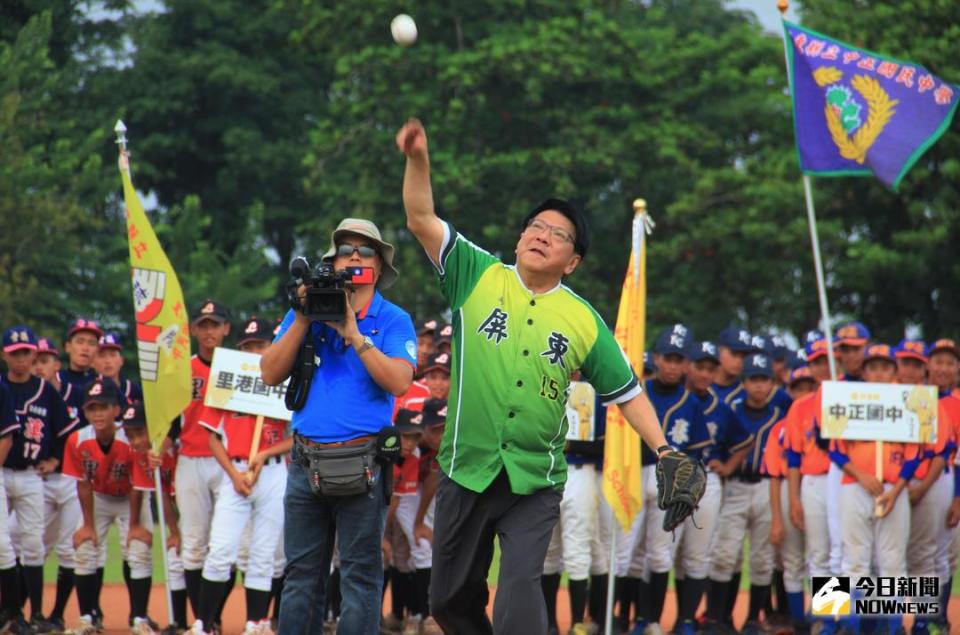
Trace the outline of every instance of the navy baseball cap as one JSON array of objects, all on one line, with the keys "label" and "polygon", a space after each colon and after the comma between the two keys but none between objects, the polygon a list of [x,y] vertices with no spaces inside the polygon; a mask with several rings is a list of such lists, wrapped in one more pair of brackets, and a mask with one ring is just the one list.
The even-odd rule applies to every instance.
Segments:
[{"label": "navy baseball cap", "polygon": [[121,414],[121,425],[124,427],[146,426],[146,420],[144,408],[142,402],[134,402],[126,407]]},{"label": "navy baseball cap", "polygon": [[692,333],[689,328],[682,324],[678,323],[663,330],[657,339],[654,348],[654,353],[661,355],[674,354],[679,355],[685,358],[689,357],[689,346],[692,340]]},{"label": "navy baseball cap", "polygon": [[761,376],[768,378],[773,378],[773,367],[772,360],[764,354],[756,353],[746,357],[744,361],[744,366],[742,376],[746,378]]},{"label": "navy baseball cap", "polygon": [[651,373],[655,371],[655,367],[650,351],[644,351],[643,356],[643,371],[646,373]]},{"label": "navy baseball cap", "polygon": [[928,363],[927,345],[922,340],[908,339],[902,339],[894,350],[896,359],[911,358],[916,359],[924,363]]},{"label": "navy baseball cap", "polygon": [[807,331],[804,335],[803,340],[804,345],[812,343],[821,340],[825,339],[823,332],[818,329],[812,329]]},{"label": "navy baseball cap", "polygon": [[854,321],[843,325],[837,329],[835,338],[837,345],[862,346],[866,345],[872,336],[866,326],[859,322]]},{"label": "navy baseball cap", "polygon": [[433,370],[440,370],[445,372],[449,375],[451,372],[451,353],[447,352],[440,352],[430,355],[424,369],[420,373],[424,375]]},{"label": "navy baseball cap", "polygon": [[788,386],[792,386],[802,381],[810,381],[816,383],[816,381],[812,374],[811,369],[807,366],[801,366],[792,370],[791,370],[787,384]]},{"label": "navy baseball cap", "polygon": [[791,356],[792,352],[782,337],[778,335],[772,335],[768,340],[770,355],[774,360],[786,360]]},{"label": "navy baseball cap", "polygon": [[766,354],[772,357],[769,340],[763,336],[759,335],[751,335],[751,344],[755,352]]},{"label": "navy baseball cap", "polygon": [[749,353],[754,351],[751,334],[744,329],[734,326],[730,326],[723,330],[719,335],[717,342],[718,346],[727,348],[734,351]]},{"label": "navy baseball cap", "polygon": [[690,361],[697,362],[707,360],[711,360],[715,362],[719,362],[718,350],[715,344],[709,341],[692,342],[690,348]]},{"label": "navy baseball cap", "polygon": [[69,341],[76,333],[84,331],[94,334],[98,340],[103,335],[103,331],[96,321],[83,318],[77,318],[71,325],[67,332],[66,339]]},{"label": "navy baseball cap", "polygon": [[197,306],[191,317],[191,324],[196,324],[206,319],[212,320],[220,323],[224,323],[228,321],[228,313],[226,307],[214,300],[207,298]]},{"label": "navy baseball cap", "polygon": [[106,332],[99,338],[99,347],[102,349],[109,349],[122,350],[122,338],[120,334],[116,332]]},{"label": "navy baseball cap", "polygon": [[435,335],[436,343],[441,343],[445,342],[449,343],[452,342],[453,332],[453,324],[445,324],[438,329]]},{"label": "navy baseball cap", "polygon": [[807,366],[806,351],[802,348],[796,351],[792,351],[786,362],[786,366],[792,370]]},{"label": "navy baseball cap", "polygon": [[447,401],[442,399],[428,399],[423,406],[424,426],[432,427],[446,424],[447,408]]},{"label": "navy baseball cap", "polygon": [[872,344],[866,348],[864,359],[864,363],[871,360],[882,359],[896,364],[895,352],[894,348],[886,344]]},{"label": "navy baseball cap", "polygon": [[397,411],[394,424],[400,433],[415,433],[422,432],[424,428],[424,413],[419,411],[402,408]]},{"label": "navy baseball cap", "polygon": [[37,348],[38,354],[50,354],[59,357],[60,353],[55,344],[50,338],[39,338],[37,341]]},{"label": "navy baseball cap", "polygon": [[36,336],[30,328],[24,325],[17,325],[6,330],[3,337],[3,351],[6,353],[11,353],[18,350],[36,350],[38,349]]},{"label": "navy baseball cap", "polygon": [[117,386],[112,380],[103,377],[99,377],[86,385],[84,389],[84,397],[83,406],[85,407],[91,403],[102,403],[108,405],[119,405],[119,391]]},{"label": "navy baseball cap", "polygon": [[253,316],[244,323],[241,329],[239,339],[237,345],[241,345],[249,341],[256,340],[272,342],[274,329],[266,320]]}]

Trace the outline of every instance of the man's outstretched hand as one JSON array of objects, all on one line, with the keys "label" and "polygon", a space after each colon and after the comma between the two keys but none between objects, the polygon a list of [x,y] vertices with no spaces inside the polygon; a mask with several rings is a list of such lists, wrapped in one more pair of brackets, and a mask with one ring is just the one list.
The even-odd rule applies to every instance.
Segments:
[{"label": "man's outstretched hand", "polygon": [[396,142],[399,150],[410,159],[426,159],[428,155],[427,137],[425,130],[421,122],[415,118],[411,118],[401,127],[396,136]]}]

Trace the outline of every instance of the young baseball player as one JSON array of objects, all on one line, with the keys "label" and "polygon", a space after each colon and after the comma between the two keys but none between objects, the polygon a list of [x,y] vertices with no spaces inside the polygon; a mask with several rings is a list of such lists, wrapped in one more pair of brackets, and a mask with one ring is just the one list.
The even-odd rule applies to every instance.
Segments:
[{"label": "young baseball player", "polygon": [[902,339],[895,350],[897,366],[897,384],[920,385],[926,383],[926,370],[928,359],[926,344],[922,340]]},{"label": "young baseball player", "polygon": [[447,401],[443,399],[429,399],[424,404],[423,410],[424,420],[424,431],[420,445],[419,476],[420,490],[413,532],[418,549],[425,549],[428,565],[418,567],[414,574],[418,597],[426,612],[422,626],[422,635],[438,635],[443,632],[429,614],[429,591],[432,572],[432,556],[433,526],[436,493],[440,471],[437,455],[445,428],[447,412]]},{"label": "young baseball player", "polygon": [[675,571],[675,582],[678,598],[678,622],[674,632],[685,635],[694,633],[696,612],[707,587],[712,547],[719,515],[722,496],[722,480],[734,473],[752,447],[753,435],[745,429],[733,412],[711,389],[712,379],[717,371],[719,357],[716,345],[711,342],[692,342],[686,381],[687,390],[699,401],[711,443],[703,450],[702,459],[707,467],[707,481],[706,490],[697,512],[695,526],[692,519],[687,519],[679,546]]},{"label": "young baseball player", "polygon": [[747,534],[750,539],[750,602],[747,621],[743,629],[744,633],[761,633],[760,612],[768,605],[773,565],[773,551],[769,541],[771,522],[768,476],[763,469],[763,452],[773,427],[783,416],[782,411],[769,400],[773,388],[773,362],[764,354],[752,354],[745,361],[743,374],[745,398],[730,406],[740,422],[754,437],[753,444],[739,468],[724,484],[723,499],[711,566],[711,584],[708,606],[708,617],[719,622],[723,617],[719,610],[727,605],[729,594],[738,592],[729,586]]},{"label": "young baseball player", "polygon": [[131,403],[143,401],[143,394],[139,383],[121,377],[121,371],[124,360],[122,352],[122,339],[119,333],[113,332],[106,332],[99,338],[99,345],[94,363],[94,368],[99,374],[112,380],[118,386],[121,399],[121,406],[124,407]]},{"label": "young baseball player", "polygon": [[850,322],[839,327],[836,332],[834,343],[837,348],[840,364],[843,371],[843,380],[848,381],[860,381],[864,362],[864,354],[866,346],[870,340],[871,336],[869,329],[860,322]]},{"label": "young baseball player", "polygon": [[199,616],[199,595],[203,569],[208,550],[208,541],[216,496],[220,488],[224,472],[212,453],[208,430],[200,425],[200,417],[206,392],[214,349],[221,345],[230,331],[226,308],[218,302],[208,299],[200,303],[191,316],[191,333],[197,341],[197,352],[191,359],[193,388],[192,399],[182,417],[182,426],[179,437],[180,445],[175,482],[181,529],[181,551],[189,601],[195,616]]},{"label": "young baseball player", "polygon": [[417,331],[418,368],[423,368],[426,364],[429,356],[434,353],[437,332],[439,328],[439,324],[437,319],[430,319],[420,325]]},{"label": "young baseball player", "polygon": [[[251,523],[250,543],[244,580],[247,609],[246,635],[271,633],[268,617],[276,549],[283,532],[283,496],[286,486],[286,467],[282,457],[292,447],[292,439],[284,439],[286,421],[264,417],[256,458],[248,463],[257,416],[204,407],[198,421],[209,434],[208,443],[214,457],[229,479],[222,481],[216,500],[210,534],[209,551],[202,572],[198,618],[193,627],[193,633],[211,632],[213,626],[237,564],[239,544],[246,524]],[[272,341],[272,327],[264,320],[253,316],[243,325],[238,345],[241,351],[260,354]]]},{"label": "young baseball player", "polygon": [[429,356],[427,362],[422,371],[421,381],[427,386],[430,392],[430,398],[446,400],[448,395],[450,386],[451,354],[448,352],[438,352]]},{"label": "young baseball player", "polygon": [[[804,535],[790,520],[788,501],[789,497],[787,477],[788,464],[786,440],[786,418],[777,422],[771,431],[764,453],[764,466],[770,478],[770,496],[771,518],[770,543],[776,550],[782,574],[786,600],[785,604],[795,630],[801,628],[804,622],[804,596],[803,581],[805,576]],[[816,391],[818,383],[808,367],[804,366],[791,371],[787,386],[792,400],[797,400]],[[778,609],[783,609],[778,600]]]},{"label": "young baseball player", "polygon": [[[131,613],[134,617],[133,632],[144,634],[152,633],[147,617],[152,568],[150,543],[136,539],[128,544],[128,533],[131,510],[130,494],[135,479],[136,451],[127,433],[138,434],[137,446],[146,449],[146,433],[141,423],[131,421],[118,429],[117,422],[121,413],[118,387],[110,380],[97,378],[84,388],[84,412],[91,425],[72,432],[65,447],[63,475],[74,479],[82,513],[82,521],[73,536],[76,564],[75,581],[81,616],[79,626],[71,632],[80,635],[89,635],[95,632],[94,611],[99,603],[98,595],[100,590],[97,573],[100,563],[106,560],[107,534],[110,526],[116,522],[119,531],[122,557],[131,569],[129,589]],[[148,532],[152,530],[152,520],[148,507],[140,509],[140,523]]]},{"label": "young baseball player", "polygon": [[[654,360],[657,370],[653,379],[646,382],[645,388],[669,443],[680,450],[698,458],[710,441],[700,402],[684,386],[683,377],[687,369],[692,335],[687,327],[680,323],[661,332],[654,347]],[[641,632],[646,626],[658,623],[661,617],[671,568],[674,562],[678,543],[670,533],[663,531],[664,512],[657,506],[656,459],[652,452],[645,448],[641,454],[644,503],[640,513],[643,517],[634,548],[632,568],[639,564],[643,580],[639,594],[642,613],[634,627],[634,631]],[[676,530],[682,533],[683,525]]]},{"label": "young baseball player", "polygon": [[34,359],[34,363],[31,372],[36,376],[47,381],[59,392],[60,388],[59,379],[59,372],[62,366],[60,359],[60,353],[53,341],[48,338],[38,338],[37,343],[37,354]]},{"label": "young baseball player", "polygon": [[31,623],[44,630],[51,626],[44,621],[42,610],[44,548],[43,542],[44,522],[44,493],[43,478],[56,470],[60,463],[55,454],[55,446],[59,440],[69,434],[78,423],[69,417],[64,401],[52,384],[31,374],[37,352],[36,337],[27,326],[15,326],[4,333],[3,357],[8,370],[3,380],[13,394],[15,411],[20,424],[20,430],[13,438],[13,445],[3,465],[4,479],[9,515],[16,515],[18,556],[28,596],[31,602]]},{"label": "young baseball player", "polygon": [[736,400],[742,399],[743,387],[740,378],[742,371],[745,357],[754,350],[750,333],[743,329],[734,326],[730,326],[722,331],[717,340],[719,356],[719,363],[714,381],[713,389],[723,402],[729,405]]},{"label": "young baseball player", "polygon": [[[875,474],[877,442],[835,439],[831,444],[830,459],[844,470],[840,496],[841,529],[843,538],[843,573],[855,579],[870,575],[875,561],[879,576],[903,576],[907,574],[907,538],[910,534],[910,502],[906,490],[919,463],[920,447],[915,443],[883,442],[883,473],[879,477]],[[875,383],[895,383],[896,363],[890,346],[875,343],[867,349],[862,368],[862,380]],[[856,632],[860,629],[856,613],[852,612],[846,626]],[[887,624],[892,634],[901,626],[901,619],[890,619]]]},{"label": "young baseball player", "polygon": [[[0,475],[0,632],[19,626],[16,621],[21,609],[18,582],[16,555],[13,548],[9,528],[9,517],[5,481],[4,475]],[[4,383],[0,382],[0,459],[6,461],[13,443],[13,437],[20,431],[20,424],[14,409],[14,398],[10,390]]]}]

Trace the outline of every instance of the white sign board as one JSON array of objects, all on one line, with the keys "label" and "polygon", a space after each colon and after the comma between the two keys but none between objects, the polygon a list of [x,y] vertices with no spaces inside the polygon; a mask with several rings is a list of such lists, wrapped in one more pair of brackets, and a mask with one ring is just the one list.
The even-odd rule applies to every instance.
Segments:
[{"label": "white sign board", "polygon": [[263,382],[260,369],[260,355],[217,347],[214,352],[204,405],[240,413],[264,416],[289,421],[292,414],[285,404],[285,395],[289,379],[279,386],[268,386]]},{"label": "white sign board", "polygon": [[933,386],[827,381],[822,383],[821,435],[825,438],[835,438],[851,440],[872,440],[919,443],[932,443],[936,441],[938,403],[937,388]]},{"label": "white sign board", "polygon": [[589,383],[580,381],[572,381],[569,387],[566,408],[567,419],[569,425],[566,440],[573,441],[593,441],[595,437],[595,422],[596,414],[595,410],[596,398],[595,390]]}]

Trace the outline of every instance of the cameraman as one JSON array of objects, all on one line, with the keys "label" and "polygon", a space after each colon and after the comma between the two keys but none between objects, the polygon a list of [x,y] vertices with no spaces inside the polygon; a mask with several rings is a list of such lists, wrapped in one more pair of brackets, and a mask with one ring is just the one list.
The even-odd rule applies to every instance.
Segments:
[{"label": "cameraman", "polygon": [[[304,407],[293,413],[292,426],[295,436],[284,501],[285,514],[284,537],[286,565],[279,629],[283,635],[320,632],[322,625],[326,586],[335,537],[339,540],[342,601],[340,632],[362,635],[379,633],[383,570],[381,548],[387,497],[382,476],[392,467],[364,469],[368,491],[349,495],[333,489],[338,483],[323,480],[324,465],[344,459],[325,457],[376,446],[380,429],[390,426],[394,397],[404,394],[410,386],[416,363],[416,335],[410,315],[379,294],[396,280],[398,273],[393,266],[394,247],[383,241],[376,225],[368,220],[344,219],[333,233],[331,247],[322,258],[338,271],[351,267],[371,267],[375,284],[346,285],[346,310],[342,322],[314,322],[300,311],[289,310],[271,346],[261,356],[263,382],[276,386],[292,374],[305,339],[311,337],[315,348],[315,370]],[[304,285],[297,290],[302,303],[307,294]]]}]

